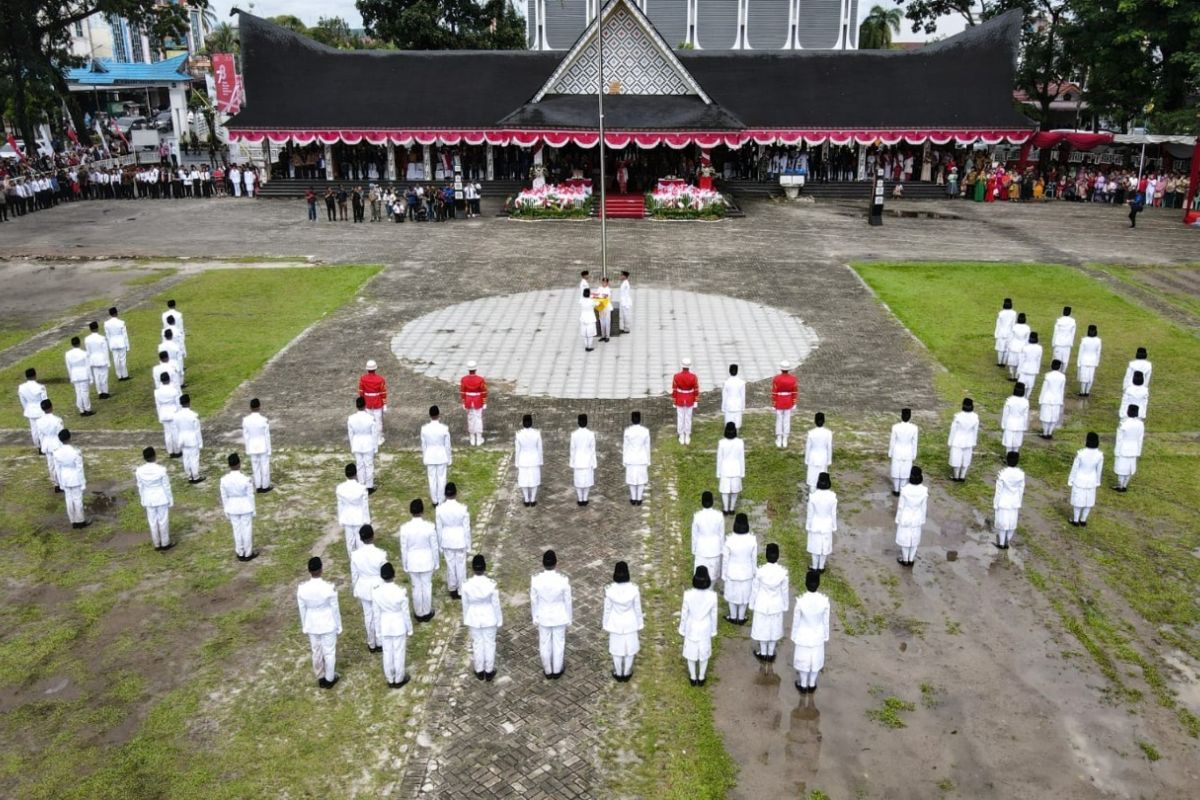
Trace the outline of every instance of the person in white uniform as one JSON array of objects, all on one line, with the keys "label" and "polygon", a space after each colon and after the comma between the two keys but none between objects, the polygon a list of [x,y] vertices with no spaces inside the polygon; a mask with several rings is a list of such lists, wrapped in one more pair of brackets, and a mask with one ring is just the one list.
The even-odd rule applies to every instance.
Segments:
[{"label": "person in white uniform", "polygon": [[338,524],[342,526],[348,556],[352,556],[361,543],[359,533],[362,527],[371,523],[368,490],[357,478],[357,465],[347,464],[344,470],[346,480],[340,483],[335,490]]},{"label": "person in white uniform", "polygon": [[411,500],[409,508],[412,518],[400,528],[398,534],[402,566],[405,572],[409,574],[412,591],[413,614],[418,622],[427,622],[433,619],[432,600],[432,578],[439,565],[439,549],[435,525],[423,519],[424,505],[421,498]]},{"label": "person in white uniform", "polygon": [[244,450],[251,460],[252,479],[256,492],[261,493],[270,492],[273,488],[271,484],[270,459],[272,449],[269,420],[261,413],[261,401],[254,397],[250,402],[251,413],[243,418],[242,427]]},{"label": "person in white uniform", "polygon": [[517,471],[517,483],[522,493],[524,507],[536,506],[538,489],[541,482],[541,470],[543,463],[543,450],[541,432],[533,427],[533,416],[525,413],[522,419],[522,428],[514,436],[514,460]]},{"label": "person in white uniform", "polygon": [[951,425],[948,439],[949,453],[949,464],[952,470],[952,481],[963,482],[972,461],[974,448],[977,444],[979,425],[979,416],[975,413],[972,398],[965,398],[962,403],[961,410],[955,414]]},{"label": "person in white uniform", "polygon": [[807,552],[811,555],[812,561],[811,568],[820,572],[824,571],[827,558],[832,551],[833,537],[837,530],[837,497],[831,486],[831,478],[827,472],[822,472],[818,477],[815,491],[810,493],[807,502],[806,516]]},{"label": "person in white uniform", "polygon": [[159,350],[158,355],[159,362],[152,369],[152,374],[155,390],[159,387],[162,375],[167,374],[173,384],[178,388],[182,389],[183,382],[177,363],[171,360],[168,352]]},{"label": "person in white uniform", "polygon": [[714,499],[711,491],[703,491],[701,498],[702,509],[694,513],[691,528],[691,551],[693,558],[693,570],[704,565],[711,580],[720,580],[722,576],[722,558],[724,550],[725,531],[723,515],[712,507]]},{"label": "person in white uniform", "polygon": [[190,395],[182,394],[179,398],[179,407],[175,412],[174,422],[178,444],[182,455],[181,460],[184,473],[191,485],[205,481],[205,477],[200,474],[200,453],[203,447],[202,429],[199,417],[190,407]]},{"label": "person in white uniform", "polygon": [[641,413],[634,410],[631,414],[631,424],[624,430],[623,439],[622,459],[625,470],[625,478],[630,494],[630,504],[636,506],[643,504],[644,493],[648,479],[648,469],[651,457],[651,443],[649,430],[641,424]]},{"label": "person in white uniform", "polygon": [[1141,454],[1144,440],[1144,424],[1139,417],[1139,409],[1134,405],[1127,407],[1127,415],[1119,424],[1116,433],[1114,449],[1114,472],[1117,477],[1117,485],[1113,488],[1119,492],[1126,492],[1131,478],[1135,474],[1137,461]]},{"label": "person in white uniform", "polygon": [[722,402],[721,409],[724,415],[725,423],[733,423],[740,430],[743,423],[743,416],[745,409],[745,401],[746,381],[738,376],[739,368],[738,364],[730,364],[729,369],[729,376],[724,383],[722,389]]},{"label": "person in white uniform", "polygon": [[239,561],[247,562],[259,556],[253,549],[253,520],[256,514],[255,492],[251,481],[241,470],[241,461],[237,453],[232,453],[226,458],[230,470],[220,479],[220,495],[224,511],[231,524],[236,555]]},{"label": "person in white uniform", "polygon": [[410,678],[406,671],[406,658],[407,640],[412,632],[412,620],[407,592],[404,587],[395,583],[395,567],[386,561],[379,569],[379,583],[374,589],[371,599],[373,618],[374,636],[382,651],[383,669],[389,688],[398,689],[407,684]]},{"label": "person in white uniform", "polygon": [[115,306],[108,309],[109,319],[105,321],[104,328],[109,350],[112,356],[114,370],[118,381],[125,381],[129,379],[127,358],[130,348],[130,340],[125,322],[119,316],[118,310]]},{"label": "person in white uniform", "polygon": [[1071,352],[1073,347],[1076,333],[1076,320],[1071,316],[1072,310],[1070,306],[1065,306],[1062,312],[1062,316],[1056,320],[1053,328],[1051,345],[1052,349],[1052,359],[1057,360],[1061,363],[1064,373],[1069,365]]},{"label": "person in white uniform", "polygon": [[589,288],[583,288],[579,304],[579,330],[583,339],[585,352],[594,351],[594,342],[596,335],[596,317],[594,301]]},{"label": "person in white uniform", "polygon": [[157,417],[163,428],[165,447],[169,456],[173,458],[182,456],[177,429],[175,422],[175,417],[180,408],[179,402],[181,397],[178,387],[173,384],[168,375],[164,374],[160,376],[160,384],[154,393],[154,399]]},{"label": "person in white uniform", "polygon": [[1043,349],[1039,341],[1039,335],[1035,332],[1031,332],[1025,345],[1021,351],[1019,359],[1017,380],[1025,385],[1027,393],[1032,393],[1042,366]]},{"label": "person in white uniform", "polygon": [[578,419],[578,428],[572,434],[570,440],[569,465],[573,473],[573,482],[577,495],[577,506],[588,506],[590,490],[595,481],[595,471],[597,464],[595,434],[587,428],[588,418],[586,414],[579,414]]},{"label": "person in white uniform", "polygon": [[711,587],[712,583],[706,567],[702,565],[695,568],[692,583],[692,588],[684,592],[678,630],[683,639],[682,655],[687,663],[691,686],[701,686],[705,684],[707,667],[712,651],[712,640],[718,633],[717,611],[718,597]]},{"label": "person in white uniform", "polygon": [[1098,335],[1096,325],[1089,325],[1086,334],[1080,341],[1077,357],[1077,376],[1080,386],[1078,395],[1085,397],[1090,395],[1095,373],[1100,361],[1102,349],[1102,340]]},{"label": "person in white uniform", "polygon": [[171,549],[174,545],[170,540],[169,531],[169,510],[173,505],[173,496],[167,471],[163,466],[157,463],[156,450],[152,447],[145,447],[143,451],[144,463],[135,470],[135,478],[140,502],[146,513],[154,549],[159,552]]},{"label": "person in white uniform", "polygon": [[1126,411],[1130,405],[1138,406],[1140,419],[1145,420],[1148,408],[1148,388],[1145,384],[1144,374],[1139,371],[1133,374],[1131,383],[1123,389],[1120,406],[1118,410],[1118,419],[1123,418],[1122,412]]},{"label": "person in white uniform", "polygon": [[186,333],[183,313],[178,310],[176,300],[172,299],[168,299],[166,304],[167,308],[161,314],[162,327],[165,328],[172,325],[178,331],[179,343],[180,347],[185,347]]},{"label": "person in white uniform", "polygon": [[167,353],[170,361],[176,363],[182,384],[180,385],[186,385],[186,374],[185,359],[183,351],[174,337],[174,333],[172,329],[168,328],[162,332],[162,339],[158,346],[159,351]]},{"label": "person in white uniform", "polygon": [[619,288],[619,323],[621,333],[631,333],[633,301],[633,291],[630,282],[630,273],[622,270]]},{"label": "person in white uniform", "polygon": [[90,396],[91,374],[87,352],[82,349],[79,337],[72,337],[71,342],[72,347],[65,353],[65,361],[68,379],[74,390],[77,410],[81,416],[90,416],[95,413],[91,410]]},{"label": "person in white uniform", "polygon": [[909,478],[913,463],[917,458],[919,430],[917,426],[911,422],[911,409],[904,407],[901,411],[901,421],[892,425],[888,451],[890,462],[890,475],[893,487],[893,496],[899,496],[902,486]]},{"label": "person in white uniform", "polygon": [[554,550],[546,550],[542,556],[543,571],[532,577],[530,587],[530,605],[533,624],[538,625],[539,637],[539,652],[544,673],[547,679],[557,679],[564,673],[565,637],[567,629],[573,621],[572,595],[569,579],[557,571],[557,558]]},{"label": "person in white uniform", "polygon": [[36,448],[41,452],[41,445],[37,422],[43,415],[41,403],[49,398],[45,386],[38,382],[36,369],[28,367],[25,371],[25,380],[18,388],[18,398],[22,408],[23,417],[28,421],[33,442]]},{"label": "person in white uniform", "polygon": [[901,492],[895,517],[896,527],[896,543],[900,548],[901,554],[897,561],[904,566],[911,567],[915,564],[915,557],[920,541],[927,513],[928,489],[923,484],[923,474],[919,467],[914,466],[911,470],[908,483]]},{"label": "person in white uniform", "polygon": [[472,547],[471,517],[468,508],[457,500],[457,488],[455,483],[451,482],[446,485],[444,502],[437,507],[435,514],[435,527],[442,558],[446,567],[446,583],[450,598],[460,599],[460,589],[466,578],[466,554]]},{"label": "person in white uniform", "polygon": [[463,603],[463,624],[470,630],[474,671],[477,679],[489,681],[495,678],[496,639],[497,629],[503,625],[503,620],[500,596],[496,583],[486,575],[486,561],[483,555],[477,553],[472,560],[473,576],[464,583],[461,592]]},{"label": "person in white uniform", "polygon": [[1002,431],[1002,443],[1007,452],[1018,452],[1022,446],[1024,434],[1028,428],[1029,402],[1025,395],[1025,386],[1021,381],[1014,386],[1012,395],[1005,401],[1000,422]]},{"label": "person in white uniform", "polygon": [[997,367],[1004,367],[1007,363],[1007,356],[1008,344],[1011,337],[1012,329],[1016,321],[1016,313],[1013,309],[1013,304],[1011,298],[1004,298],[1001,311],[998,313],[994,329],[994,339],[997,362]]},{"label": "person in white uniform", "polygon": [[40,451],[46,458],[49,477],[56,493],[62,491],[58,479],[56,462],[54,458],[54,452],[61,444],[58,438],[58,434],[64,427],[62,419],[53,412],[52,400],[46,399],[41,402],[42,415],[36,421],[40,445]]},{"label": "person in white uniform", "polygon": [[818,591],[820,586],[820,573],[810,570],[805,577],[806,593],[797,596],[794,609],[791,637],[794,644],[793,667],[796,673],[795,687],[802,693],[814,693],[817,688],[817,680],[825,660],[825,646],[829,638],[831,610],[827,596]]},{"label": "person in white uniform", "polygon": [[99,399],[108,399],[110,395],[108,389],[110,362],[108,343],[106,337],[99,332],[99,323],[92,320],[89,324],[89,333],[84,340],[84,348],[88,358],[88,363],[92,384],[96,389]]},{"label": "person in white uniform", "polygon": [[1008,549],[1018,523],[1019,512],[1022,506],[1025,487],[1025,473],[1019,466],[1019,452],[1008,452],[1006,456],[1006,467],[1001,470],[996,479],[993,502],[994,522],[996,533],[995,546],[1000,549]]},{"label": "person in white uniform", "polygon": [[379,448],[378,431],[374,417],[365,410],[365,398],[355,397],[356,410],[348,416],[347,423],[348,438],[351,451],[355,460],[357,477],[369,493],[375,493],[375,459]]},{"label": "person in white uniform", "polygon": [[597,306],[597,315],[600,326],[599,341],[604,342],[610,342],[612,305],[611,299],[612,293],[608,278],[604,276],[601,280],[601,284],[592,294]]},{"label": "person in white uniform", "polygon": [[724,578],[723,593],[730,610],[725,619],[734,624],[741,625],[745,624],[750,595],[757,564],[758,546],[756,536],[751,535],[747,515],[739,512],[734,519],[733,532],[726,537],[723,554]]},{"label": "person in white uniform", "polygon": [[430,421],[420,429],[420,440],[423,462],[426,468],[430,497],[435,507],[445,500],[445,489],[448,468],[452,462],[451,437],[448,427],[440,421],[440,409],[435,405],[429,408]]},{"label": "person in white uniform", "polygon": [[369,652],[381,652],[383,648],[379,640],[376,613],[373,603],[375,592],[382,582],[380,570],[388,561],[387,553],[374,544],[375,534],[373,527],[367,523],[360,527],[359,536],[360,544],[350,556],[352,594],[361,604],[366,632]]},{"label": "person in white uniform", "polygon": [[57,435],[59,445],[53,452],[58,483],[64,494],[67,515],[73,529],[81,529],[91,524],[84,513],[83,493],[86,489],[86,477],[81,452],[70,444],[72,434],[64,427]]},{"label": "person in white uniform", "polygon": [[1031,330],[1026,321],[1026,316],[1023,312],[1018,314],[1010,333],[1006,354],[1006,362],[1011,380],[1016,380],[1020,361],[1020,354],[1028,340]]},{"label": "person in white uniform", "polygon": [[1048,440],[1052,439],[1054,431],[1061,423],[1063,406],[1065,397],[1066,375],[1062,372],[1063,364],[1057,358],[1051,361],[1051,370],[1044,376],[1038,398],[1039,406],[1039,418],[1042,428],[1040,438]]},{"label": "person in white uniform", "polygon": [[1145,384],[1148,388],[1151,384],[1152,364],[1148,358],[1147,348],[1142,347],[1138,347],[1135,353],[1135,359],[1131,360],[1128,365],[1123,380],[1122,388],[1126,388],[1133,383],[1133,377],[1136,372],[1142,372]]},{"label": "person in white uniform", "polygon": [[639,588],[631,580],[628,564],[623,560],[615,564],[612,582],[605,588],[602,618],[602,629],[609,634],[609,652],[613,662],[612,677],[618,682],[627,682],[632,676],[634,659],[640,648],[638,632],[644,628],[644,621]]},{"label": "person in white uniform", "polygon": [[806,435],[805,448],[806,484],[811,492],[816,488],[818,477],[823,472],[828,472],[832,462],[832,455],[833,445],[831,432],[825,427],[826,418],[823,412],[816,412],[814,419],[814,427],[809,430]]},{"label": "person in white uniform", "polygon": [[758,567],[755,574],[749,600],[750,610],[754,613],[751,628],[751,639],[756,643],[753,652],[757,659],[769,662],[775,661],[777,642],[784,637],[784,618],[790,603],[789,577],[786,569],[778,564],[779,546],[773,542],[767,544],[765,550],[766,563]]},{"label": "person in white uniform", "polygon": [[1096,499],[1096,490],[1102,480],[1104,455],[1099,449],[1099,437],[1094,431],[1086,434],[1085,447],[1077,451],[1068,479],[1068,484],[1071,489],[1070,501],[1072,509],[1071,525],[1086,527],[1088,517]]},{"label": "person in white uniform", "polygon": [[302,632],[309,637],[314,672],[321,688],[331,688],[340,679],[336,673],[336,651],[337,637],[342,633],[342,627],[336,587],[322,578],[323,570],[322,560],[316,556],[309,558],[307,568],[311,578],[298,586],[297,596]]},{"label": "person in white uniform", "polygon": [[731,422],[725,425],[724,436],[718,444],[716,456],[716,475],[719,481],[719,489],[723,502],[723,510],[726,515],[732,515],[735,511],[738,495],[742,490],[742,485],[745,474],[745,456],[744,441],[737,436],[737,427]]}]

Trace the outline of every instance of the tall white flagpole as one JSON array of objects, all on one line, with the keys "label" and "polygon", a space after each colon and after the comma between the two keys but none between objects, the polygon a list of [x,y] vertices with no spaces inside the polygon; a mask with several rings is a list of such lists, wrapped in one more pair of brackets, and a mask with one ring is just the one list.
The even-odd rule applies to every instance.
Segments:
[{"label": "tall white flagpole", "polygon": [[603,99],[605,91],[604,66],[604,49],[602,28],[604,8],[604,0],[598,0],[597,27],[598,55],[599,68],[598,89],[599,135],[598,147],[600,158],[600,206],[599,210],[601,234],[601,273],[603,278],[607,278],[606,225],[605,199],[606,193],[605,144],[604,119],[604,106]]}]

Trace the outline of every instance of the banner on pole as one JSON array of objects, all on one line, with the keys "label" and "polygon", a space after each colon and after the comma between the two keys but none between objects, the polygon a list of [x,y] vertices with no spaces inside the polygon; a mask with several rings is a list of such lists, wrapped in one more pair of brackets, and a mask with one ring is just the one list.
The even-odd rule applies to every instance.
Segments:
[{"label": "banner on pole", "polygon": [[213,79],[215,86],[217,111],[227,114],[234,114],[239,111],[243,100],[243,89],[240,76],[237,76],[233,54],[212,54]]}]

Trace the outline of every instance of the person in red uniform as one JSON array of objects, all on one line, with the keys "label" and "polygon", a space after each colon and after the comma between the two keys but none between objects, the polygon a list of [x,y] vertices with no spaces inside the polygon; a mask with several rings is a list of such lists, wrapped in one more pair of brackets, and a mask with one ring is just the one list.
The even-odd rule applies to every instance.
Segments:
[{"label": "person in red uniform", "polygon": [[472,360],[467,363],[468,373],[460,380],[460,394],[462,405],[466,412],[468,434],[471,445],[483,445],[483,412],[487,404],[487,387],[485,379],[476,373],[477,363]]},{"label": "person in red uniform", "polygon": [[380,445],[384,442],[383,425],[383,414],[387,409],[387,391],[386,380],[376,372],[378,364],[373,360],[369,360],[366,365],[366,372],[360,377],[358,387],[358,395],[364,399],[366,410],[374,418],[376,439]]},{"label": "person in red uniform", "polygon": [[790,374],[791,363],[785,360],[780,362],[780,373],[773,378],[772,385],[772,399],[776,417],[776,447],[785,449],[788,445],[788,438],[790,434],[790,420],[798,395],[798,384],[796,378]]},{"label": "person in red uniform", "polygon": [[700,389],[698,380],[695,374],[690,371],[691,360],[687,358],[681,360],[681,370],[673,376],[672,387],[672,395],[677,414],[677,433],[681,444],[689,444],[692,427],[692,419],[694,407],[698,400]]}]

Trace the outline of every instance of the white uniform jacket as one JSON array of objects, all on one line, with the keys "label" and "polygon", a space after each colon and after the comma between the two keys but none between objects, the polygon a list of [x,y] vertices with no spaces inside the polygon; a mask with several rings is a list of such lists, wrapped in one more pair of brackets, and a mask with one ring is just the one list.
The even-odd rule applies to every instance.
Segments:
[{"label": "white uniform jacket", "polygon": [[888,452],[889,458],[904,461],[915,461],[917,456],[919,428],[913,423],[901,421],[892,426]]},{"label": "white uniform jacket", "polygon": [[694,513],[691,528],[691,552],[694,557],[708,559],[720,557],[723,553],[725,532],[723,515],[714,508],[706,508]]},{"label": "white uniform jacket", "polygon": [[814,427],[807,432],[805,447],[805,462],[806,466],[823,468],[828,467],[832,461],[832,432],[824,427]]},{"label": "white uniform jacket", "polygon": [[813,491],[809,496],[807,504],[806,521],[806,531],[815,534],[829,534],[837,531],[837,497],[835,491],[825,489]]},{"label": "white uniform jacket", "polygon": [[451,446],[451,437],[448,427],[439,421],[432,420],[421,427],[420,438],[423,463],[430,466],[443,464],[448,465],[452,463]]},{"label": "white uniform jacket", "polygon": [[1004,431],[1024,432],[1028,425],[1029,403],[1027,398],[1013,395],[1007,398],[1002,411],[1001,426]]},{"label": "white uniform jacket", "polygon": [[684,591],[679,627],[679,633],[685,640],[700,641],[714,637],[717,632],[717,594],[711,590],[694,589]]},{"label": "white uniform jacket", "polygon": [[723,438],[718,442],[716,461],[716,478],[744,478],[745,474],[744,441],[740,438]]},{"label": "white uniform jacket", "polygon": [[81,452],[76,448],[68,444],[61,444],[53,453],[59,485],[63,489],[74,488],[86,489],[86,481],[84,467]]},{"label": "white uniform jacket", "polygon": [[606,632],[614,634],[630,634],[644,629],[644,621],[639,590],[637,586],[629,581],[624,583],[610,583],[605,590],[602,620],[602,629]]},{"label": "white uniform jacket", "polygon": [[515,464],[517,468],[541,467],[543,463],[542,438],[540,432],[533,428],[523,428],[515,434]]},{"label": "white uniform jacket", "polygon": [[373,543],[360,546],[351,555],[351,575],[354,597],[362,601],[371,601],[376,587],[383,583],[380,573],[380,569],[388,560],[387,553]]},{"label": "white uniform jacket", "polygon": [[438,541],[442,550],[470,550],[472,545],[471,532],[471,520],[469,510],[466,506],[455,499],[448,499],[436,508],[435,523]]},{"label": "white uniform jacket", "polygon": [[573,469],[595,469],[597,465],[596,450],[596,441],[594,432],[586,428],[578,428],[571,434],[570,445],[569,466]]},{"label": "white uniform jacket", "polygon": [[345,526],[362,526],[371,522],[368,491],[366,487],[354,479],[347,479],[338,485],[335,491],[337,503],[338,524]]},{"label": "white uniform jacket", "polygon": [[974,448],[977,444],[979,425],[979,416],[974,412],[959,411],[954,415],[948,439],[948,446],[954,448]]},{"label": "white uniform jacket", "polygon": [[148,462],[138,467],[135,471],[135,477],[141,505],[147,507],[173,506],[173,497],[167,470],[161,464]]},{"label": "white uniform jacket", "polygon": [[374,417],[365,410],[359,410],[348,416],[347,426],[350,449],[352,453],[375,453],[378,449],[374,421]]},{"label": "white uniform jacket", "polygon": [[178,440],[181,447],[203,447],[202,431],[199,417],[192,409],[180,407],[175,413],[174,418]]},{"label": "white uniform jacket", "polygon": [[728,581],[751,580],[756,573],[757,557],[757,540],[753,533],[731,534],[725,538],[723,574]]},{"label": "white uniform jacket", "polygon": [[232,470],[223,475],[220,481],[220,494],[224,511],[229,516],[255,514],[256,510],[255,490],[251,479],[242,472]]},{"label": "white uniform jacket", "polygon": [[422,518],[414,518],[400,527],[399,534],[402,568],[409,573],[420,573],[436,571],[439,564],[439,549],[435,525]]},{"label": "white uniform jacket", "polygon": [[375,587],[370,600],[373,606],[376,636],[383,637],[409,636],[412,632],[412,622],[407,590],[402,586],[392,582],[381,582]]},{"label": "white uniform jacket", "polygon": [[723,413],[742,413],[745,409],[745,380],[737,376],[730,376],[724,383],[722,389],[722,402],[721,409]]},{"label": "white uniform jacket", "polygon": [[495,581],[484,575],[475,575],[463,583],[460,589],[463,607],[463,625],[472,628],[501,627],[503,623],[500,595]]},{"label": "white uniform jacket", "polygon": [[272,451],[269,421],[260,412],[253,412],[243,418],[242,428],[245,451],[248,455],[270,455]]},{"label": "white uniform jacket", "polygon": [[650,434],[648,429],[641,425],[630,425],[625,429],[623,439],[623,450],[622,454],[624,466],[646,466],[650,465],[651,447]]},{"label": "white uniform jacket", "polygon": [[756,613],[767,614],[783,613],[787,611],[790,601],[789,577],[786,569],[777,563],[766,563],[758,567],[751,592],[749,603],[750,609]]},{"label": "white uniform jacket", "polygon": [[302,632],[310,635],[341,634],[342,626],[336,588],[330,583],[321,578],[311,578],[298,586],[297,598],[301,622]]},{"label": "white uniform jacket", "polygon": [[88,355],[82,348],[70,348],[65,355],[65,361],[69,383],[84,383],[90,381],[90,372]]},{"label": "white uniform jacket", "polygon": [[999,510],[1006,510],[1021,509],[1025,487],[1025,472],[1018,467],[1004,467],[997,476],[993,504],[993,508]]},{"label": "white uniform jacket", "polygon": [[550,627],[569,625],[573,622],[573,611],[571,590],[568,578],[555,570],[545,570],[532,577],[530,587],[530,601],[532,620],[535,625]]},{"label": "white uniform jacket", "polygon": [[830,603],[827,596],[820,592],[806,592],[796,597],[791,636],[794,643],[800,647],[811,647],[821,645],[828,641],[830,633]]},{"label": "white uniform jacket", "polygon": [[1104,455],[1098,448],[1085,448],[1077,450],[1068,481],[1068,485],[1073,488],[1082,489],[1092,489],[1098,487],[1102,480]]}]

